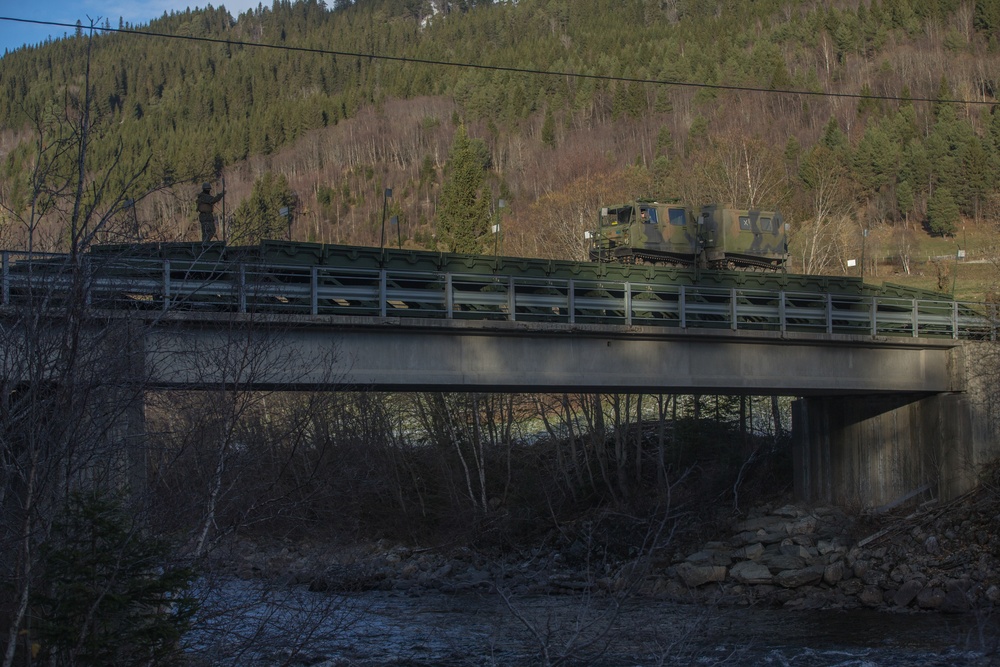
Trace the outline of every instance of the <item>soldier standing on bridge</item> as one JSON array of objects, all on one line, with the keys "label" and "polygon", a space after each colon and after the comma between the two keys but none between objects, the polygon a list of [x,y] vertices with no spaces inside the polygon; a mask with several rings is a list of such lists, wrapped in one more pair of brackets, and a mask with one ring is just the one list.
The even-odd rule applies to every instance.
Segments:
[{"label": "soldier standing on bridge", "polygon": [[217,195],[211,195],[211,183],[205,182],[202,187],[202,191],[197,197],[197,206],[202,235],[202,243],[208,243],[216,234],[216,225],[214,213],[214,204],[218,202],[225,194],[224,190]]}]

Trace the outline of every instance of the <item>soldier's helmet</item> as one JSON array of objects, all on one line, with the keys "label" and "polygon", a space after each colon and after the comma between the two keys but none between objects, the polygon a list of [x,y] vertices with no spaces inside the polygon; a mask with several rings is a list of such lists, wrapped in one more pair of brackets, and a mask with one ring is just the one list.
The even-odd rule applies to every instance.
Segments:
[{"label": "soldier's helmet", "polygon": [[211,184],[208,182],[203,182],[202,187],[203,191],[209,191],[211,188]]}]

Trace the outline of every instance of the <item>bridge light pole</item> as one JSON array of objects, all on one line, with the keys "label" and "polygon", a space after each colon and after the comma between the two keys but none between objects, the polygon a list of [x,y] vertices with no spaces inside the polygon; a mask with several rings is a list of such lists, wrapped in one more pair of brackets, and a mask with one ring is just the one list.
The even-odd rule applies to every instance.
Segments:
[{"label": "bridge light pole", "polygon": [[381,227],[380,245],[381,255],[381,261],[384,265],[385,228],[386,217],[387,211],[387,200],[392,197],[392,189],[387,187],[384,191],[382,220]]},{"label": "bridge light pole", "polygon": [[286,237],[290,242],[291,238],[292,218],[291,211],[289,207],[286,206],[279,209],[279,216],[285,218],[287,222],[287,235]]},{"label": "bridge light pole", "polygon": [[951,295],[953,300],[955,297],[957,282],[957,275],[960,260],[964,260],[966,258],[967,238],[964,222],[962,226],[963,232],[963,241],[962,245],[957,247],[956,252],[955,266],[953,273],[953,282]]},{"label": "bridge light pole", "polygon": [[861,262],[861,270],[860,274],[863,283],[864,276],[865,266],[865,242],[868,235],[868,229],[864,227],[862,237]]},{"label": "bridge light pole", "polygon": [[960,260],[966,258],[966,249],[959,247],[956,250],[955,264],[953,272],[953,283],[951,293],[952,300],[955,298],[957,283],[957,276]]},{"label": "bridge light pole", "polygon": [[492,230],[494,234],[494,270],[498,270],[498,248],[501,231],[501,222],[502,212],[506,205],[506,201],[503,199],[499,199],[497,207],[497,222],[493,225]]}]

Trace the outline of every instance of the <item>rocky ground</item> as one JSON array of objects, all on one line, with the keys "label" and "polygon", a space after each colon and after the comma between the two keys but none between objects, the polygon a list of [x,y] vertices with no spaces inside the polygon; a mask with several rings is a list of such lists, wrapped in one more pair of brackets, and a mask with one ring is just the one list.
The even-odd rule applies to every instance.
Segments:
[{"label": "rocky ground", "polygon": [[733,534],[726,539],[705,543],[700,550],[680,557],[656,577],[652,591],[675,598],[688,597],[735,604],[766,603],[804,609],[865,607],[963,612],[975,607],[989,607],[1000,600],[1000,538],[991,526],[1000,526],[995,500],[968,498],[945,507],[930,504],[905,514],[881,517],[851,517],[836,508],[792,506],[758,508],[746,519],[733,524]]},{"label": "rocky ground", "polygon": [[499,591],[517,595],[594,591],[609,594],[637,594],[682,601],[738,605],[768,605],[804,609],[866,608],[955,612],[986,609],[1000,601],[1000,497],[997,487],[986,485],[978,491],[948,504],[929,503],[880,515],[850,515],[839,509],[782,503],[758,506],[746,516],[722,524],[714,539],[685,548],[676,543],[640,558],[592,558],[592,551],[579,540],[562,540],[562,544],[496,557],[465,548],[423,549],[379,543],[345,549],[306,543],[262,545],[248,541],[235,543],[226,559],[236,575],[246,578],[265,577],[317,591],[385,590],[417,595],[423,592]]}]

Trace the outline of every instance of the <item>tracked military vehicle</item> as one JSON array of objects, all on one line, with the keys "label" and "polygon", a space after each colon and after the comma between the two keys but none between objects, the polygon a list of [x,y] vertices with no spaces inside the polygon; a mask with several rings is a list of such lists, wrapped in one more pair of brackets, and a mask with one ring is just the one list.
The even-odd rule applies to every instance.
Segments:
[{"label": "tracked military vehicle", "polygon": [[606,207],[601,210],[597,228],[591,235],[590,259],[597,261],[636,264],[653,264],[722,269],[781,270],[785,268],[787,257],[787,229],[779,212],[714,205],[705,206],[698,210],[678,203],[640,200],[629,204]]}]

